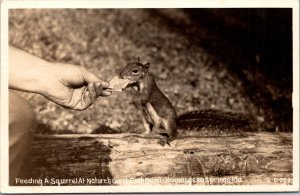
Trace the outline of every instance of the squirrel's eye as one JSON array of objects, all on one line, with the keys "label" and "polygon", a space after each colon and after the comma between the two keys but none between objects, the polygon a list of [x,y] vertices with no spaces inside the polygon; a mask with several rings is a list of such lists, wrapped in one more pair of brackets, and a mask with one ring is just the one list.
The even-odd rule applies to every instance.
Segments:
[{"label": "squirrel's eye", "polygon": [[138,73],[138,69],[133,69],[132,72],[133,74],[137,74]]}]

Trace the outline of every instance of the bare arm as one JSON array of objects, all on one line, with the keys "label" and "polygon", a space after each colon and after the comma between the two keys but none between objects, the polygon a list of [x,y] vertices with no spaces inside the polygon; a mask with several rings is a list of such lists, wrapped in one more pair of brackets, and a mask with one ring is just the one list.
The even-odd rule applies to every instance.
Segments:
[{"label": "bare arm", "polygon": [[38,93],[41,94],[47,93],[44,87],[43,88],[45,76],[43,75],[48,72],[49,67],[48,62],[44,60],[29,54],[21,50],[11,46],[9,48],[9,88],[19,90]]},{"label": "bare arm", "polygon": [[87,108],[95,101],[98,96],[109,96],[111,92],[104,90],[110,85],[83,67],[69,64],[56,63],[52,63],[32,55],[14,47],[10,46],[9,51],[9,88],[19,90],[37,93],[42,95],[54,102],[65,107],[78,110],[82,110]]}]

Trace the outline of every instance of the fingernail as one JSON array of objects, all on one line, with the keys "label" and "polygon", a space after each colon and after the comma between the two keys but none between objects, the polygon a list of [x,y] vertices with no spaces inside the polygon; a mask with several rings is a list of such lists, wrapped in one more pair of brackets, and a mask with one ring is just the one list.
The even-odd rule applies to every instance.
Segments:
[{"label": "fingernail", "polygon": [[102,87],[107,88],[109,85],[109,83],[105,81],[102,82]]},{"label": "fingernail", "polygon": [[105,90],[103,90],[102,93],[103,96],[109,96],[113,93],[112,92]]},{"label": "fingernail", "polygon": [[97,82],[96,85],[97,89],[98,88],[102,87],[103,83],[101,82]]}]

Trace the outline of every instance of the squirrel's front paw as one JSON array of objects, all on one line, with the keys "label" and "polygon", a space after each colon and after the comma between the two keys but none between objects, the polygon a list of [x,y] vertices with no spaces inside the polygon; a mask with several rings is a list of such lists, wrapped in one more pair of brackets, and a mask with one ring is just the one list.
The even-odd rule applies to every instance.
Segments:
[{"label": "squirrel's front paw", "polygon": [[158,144],[162,145],[160,146],[165,146],[166,144],[170,146],[171,146],[168,138],[167,137],[163,137],[158,140]]}]

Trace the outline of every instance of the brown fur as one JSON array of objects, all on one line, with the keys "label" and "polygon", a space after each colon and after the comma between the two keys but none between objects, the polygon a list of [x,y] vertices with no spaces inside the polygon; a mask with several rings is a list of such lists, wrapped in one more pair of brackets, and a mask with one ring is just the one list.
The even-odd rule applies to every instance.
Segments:
[{"label": "brown fur", "polygon": [[153,76],[148,71],[149,65],[148,63],[144,65],[140,63],[129,63],[122,71],[119,77],[128,79],[132,81],[132,85],[137,85],[139,94],[140,101],[143,111],[143,120],[146,132],[152,131],[154,127],[157,133],[164,135],[170,140],[176,137],[177,133],[176,120],[177,116],[174,108],[169,100],[162,92],[157,85]]}]

